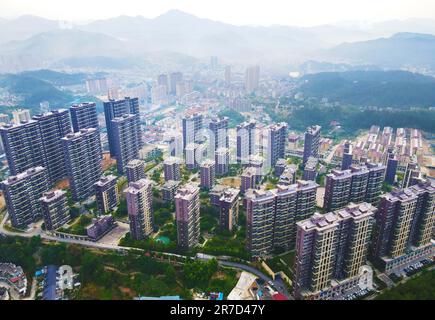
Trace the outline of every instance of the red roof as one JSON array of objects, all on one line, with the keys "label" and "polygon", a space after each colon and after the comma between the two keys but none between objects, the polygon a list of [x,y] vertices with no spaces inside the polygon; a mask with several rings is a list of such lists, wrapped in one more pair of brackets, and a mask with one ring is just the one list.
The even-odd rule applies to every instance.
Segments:
[{"label": "red roof", "polygon": [[288,298],[284,295],[280,293],[276,293],[278,294],[274,294],[272,298],[274,299],[272,300],[288,300]]}]

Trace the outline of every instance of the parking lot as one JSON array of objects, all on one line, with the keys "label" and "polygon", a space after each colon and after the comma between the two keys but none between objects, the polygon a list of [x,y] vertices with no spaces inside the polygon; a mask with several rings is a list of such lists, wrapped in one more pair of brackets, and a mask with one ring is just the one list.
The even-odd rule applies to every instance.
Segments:
[{"label": "parking lot", "polygon": [[124,222],[117,221],[117,226],[107,234],[98,241],[98,243],[100,243],[110,245],[118,245],[119,241],[129,232],[129,225],[126,223],[122,223]]},{"label": "parking lot", "polygon": [[430,259],[425,259],[421,261],[413,264],[404,269],[403,270],[401,274],[401,275],[406,276],[411,276],[417,273],[423,268],[426,266],[435,263]]}]

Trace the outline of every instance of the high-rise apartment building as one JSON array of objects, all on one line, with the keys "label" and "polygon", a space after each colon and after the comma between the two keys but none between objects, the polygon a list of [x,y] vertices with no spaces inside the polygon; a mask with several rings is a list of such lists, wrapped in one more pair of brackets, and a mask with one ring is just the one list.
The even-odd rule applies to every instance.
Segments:
[{"label": "high-rise apartment building", "polygon": [[370,203],[375,206],[377,206],[379,201],[379,197],[382,192],[382,184],[383,184],[386,171],[386,166],[380,163],[365,163],[369,171],[369,174],[365,199],[364,201]]},{"label": "high-rise apartment building", "polygon": [[189,144],[194,143],[202,142],[201,131],[203,128],[203,116],[200,114],[194,114],[183,117],[182,121],[183,139],[183,148],[185,149]]},{"label": "high-rise apartment building", "polygon": [[303,176],[303,180],[309,180],[316,181],[317,175],[317,171],[318,159],[313,157],[309,157],[304,167]]},{"label": "high-rise apartment building", "polygon": [[154,226],[152,207],[152,182],[146,179],[142,179],[135,182],[130,183],[128,188],[125,191],[127,203],[127,207],[130,224],[130,233],[133,240],[143,240],[152,234]]},{"label": "high-rise apartment building", "polygon": [[27,121],[24,121],[17,124],[8,124],[0,128],[0,132],[11,176],[12,175],[16,175],[23,172],[28,169],[35,167],[41,166],[45,167],[46,164],[40,129],[38,121],[34,120]]},{"label": "high-rise apartment building", "polygon": [[310,218],[297,223],[296,252],[293,281],[294,285],[294,294],[296,298],[309,299],[339,299],[346,291],[351,290],[359,285],[359,280],[367,268],[364,268],[367,258],[368,250],[376,208],[366,202],[359,204],[351,204],[340,210],[322,215],[317,213]]},{"label": "high-rise apartment building", "polygon": [[374,255],[382,265],[387,273],[398,271],[399,272],[404,268],[416,262],[433,256],[435,252],[435,245],[432,239],[433,235],[435,217],[434,213],[435,207],[435,187],[431,181],[421,181],[421,182],[408,188],[395,190],[390,193],[381,196],[377,216],[376,214],[377,225],[373,247]]},{"label": "high-rise apartment building", "polygon": [[271,125],[267,128],[267,143],[266,154],[264,155],[266,159],[266,164],[267,168],[274,167],[279,158],[285,158],[285,151],[287,139],[287,131],[288,127],[286,123],[280,123]]},{"label": "high-rise apartment building", "polygon": [[409,162],[407,165],[404,178],[402,184],[402,188],[407,188],[411,186],[416,183],[415,179],[420,177],[420,172],[418,164],[415,162]]},{"label": "high-rise apartment building", "polygon": [[215,155],[215,171],[216,175],[220,176],[228,174],[229,170],[230,160],[230,152],[228,148],[220,148],[216,150]]},{"label": "high-rise apartment building", "polygon": [[74,201],[83,201],[95,194],[94,183],[99,180],[102,174],[102,154],[98,130],[94,128],[90,128],[86,129],[82,129],[76,133],[70,133],[60,140],[62,140],[67,172],[72,193],[72,197]]},{"label": "high-rise apartment building", "polygon": [[209,190],[213,188],[215,181],[215,162],[210,160],[206,160],[200,164],[200,187]]},{"label": "high-rise apartment building", "polygon": [[209,139],[210,147],[210,153],[212,154],[220,148],[229,148],[228,125],[228,120],[227,116],[222,118],[213,118],[209,124],[209,129],[210,135]]},{"label": "high-rise apartment building", "polygon": [[395,154],[389,154],[387,161],[387,165],[385,177],[384,181],[389,184],[391,185],[394,184],[397,170],[398,164],[399,163],[397,158],[393,155]]},{"label": "high-rise apartment building", "polygon": [[260,67],[258,66],[253,66],[248,68],[247,67],[245,74],[245,87],[246,93],[250,94],[256,91],[259,87],[260,71]]},{"label": "high-rise apartment building", "polygon": [[104,214],[115,211],[118,206],[120,201],[119,199],[119,195],[117,182],[118,178],[114,175],[107,175],[109,176],[104,176],[100,178],[100,180],[95,183],[95,191],[96,195],[97,207],[100,213],[104,215]]},{"label": "high-rise apartment building", "polygon": [[75,104],[70,107],[71,118],[72,122],[73,130],[74,132],[78,132],[82,129],[94,128],[99,129],[99,124],[96,105],[95,103],[81,103],[79,104]]},{"label": "high-rise apartment building", "polygon": [[337,210],[344,207],[350,202],[358,203],[364,201],[372,204],[376,206],[381,193],[386,167],[381,164],[374,164],[368,163],[365,165],[359,165],[361,166],[352,165],[349,170],[332,170],[331,173],[326,176],[326,182],[324,200],[324,207],[327,212]]},{"label": "high-rise apartment building", "polygon": [[162,187],[162,197],[164,202],[170,202],[174,201],[175,196],[179,186],[181,182],[179,181],[174,181],[170,180],[165,182]]},{"label": "high-rise apartment building", "polygon": [[220,203],[219,207],[220,211],[219,219],[220,225],[222,228],[227,230],[232,231],[237,224],[239,213],[239,196],[240,190],[232,188],[227,188],[223,193],[220,199]]},{"label": "high-rise apartment building", "polygon": [[[137,116],[137,121],[138,125],[137,130],[137,134],[140,138],[141,136],[140,121],[139,102],[138,98],[125,97],[124,99],[120,100],[114,100],[112,99],[107,102],[104,102],[104,109],[106,125],[108,137],[109,147],[111,157],[115,157],[115,145],[113,132],[112,127],[112,121],[113,119],[121,117],[126,114],[132,114]],[[139,140],[141,143],[141,138]]]},{"label": "high-rise apartment building", "polygon": [[313,126],[308,127],[305,133],[304,147],[303,160],[303,165],[305,165],[308,160],[309,157],[319,158],[320,135],[320,133],[321,127],[317,125],[313,125]]},{"label": "high-rise apartment building", "polygon": [[68,110],[64,109],[55,110],[42,114],[33,116],[33,120],[36,120],[39,126],[43,152],[45,160],[45,167],[47,171],[48,179],[51,184],[61,180],[66,177],[65,158],[64,160],[63,148],[61,138],[71,132],[71,125]]},{"label": "high-rise apartment building", "polygon": [[352,164],[353,158],[353,149],[352,144],[348,141],[346,141],[344,147],[343,155],[342,160],[341,170],[348,170]]},{"label": "high-rise apartment building", "polygon": [[58,190],[53,191],[45,192],[39,200],[41,204],[44,221],[46,230],[55,230],[61,227],[67,223],[71,218],[67,200],[66,191]]},{"label": "high-rise apartment building", "polygon": [[165,181],[173,180],[174,181],[180,181],[181,179],[181,174],[180,167],[182,160],[178,158],[174,157],[168,157],[168,158],[164,160],[163,166],[164,172],[164,177]]},{"label": "high-rise apartment building", "polygon": [[129,161],[125,168],[127,179],[129,183],[139,181],[137,180],[143,179],[146,177],[145,172],[145,162],[141,160],[137,159],[132,159],[134,160]]},{"label": "high-rise apartment building", "polygon": [[186,250],[195,246],[199,243],[200,233],[200,211],[199,188],[190,184],[188,184],[178,189],[175,198],[176,216],[177,228],[178,246],[182,249]]},{"label": "high-rise apartment building", "polygon": [[174,72],[169,75],[169,92],[173,95],[177,94],[176,93],[176,86],[183,81],[183,74],[180,72]]},{"label": "high-rise apartment building", "polygon": [[242,123],[237,126],[237,163],[244,163],[248,159],[250,155],[255,155],[255,133],[256,125],[255,121],[246,122]]},{"label": "high-rise apartment building", "polygon": [[124,174],[126,166],[130,161],[139,158],[139,151],[141,147],[141,140],[139,119],[137,115],[131,114],[124,114],[123,116],[112,119],[111,124],[111,131],[113,151],[113,155],[117,161],[117,170],[119,174]]},{"label": "high-rise apartment building", "polygon": [[273,250],[273,242],[275,215],[275,196],[272,191],[249,189],[245,194],[245,199],[247,218],[247,248],[253,257],[265,256],[270,254]]},{"label": "high-rise apartment building", "polygon": [[245,194],[245,201],[247,216],[247,247],[253,257],[270,255],[274,249],[281,249],[288,250],[293,247],[295,239],[295,223],[314,214],[316,206],[316,193],[317,185],[312,181],[298,181],[297,184],[286,186],[278,184],[277,189],[269,190],[260,190],[250,189]]},{"label": "high-rise apartment building", "polygon": [[167,94],[169,90],[168,85],[168,76],[165,74],[159,74],[157,78],[157,84],[160,86],[164,86],[165,88],[165,95]]},{"label": "high-rise apartment building", "polygon": [[6,206],[13,226],[17,228],[25,228],[30,224],[37,221],[43,217],[41,203],[39,200],[48,189],[48,184],[45,167],[36,167],[34,168],[30,168],[23,172],[16,175],[12,175],[2,182],[2,189],[4,194]]}]

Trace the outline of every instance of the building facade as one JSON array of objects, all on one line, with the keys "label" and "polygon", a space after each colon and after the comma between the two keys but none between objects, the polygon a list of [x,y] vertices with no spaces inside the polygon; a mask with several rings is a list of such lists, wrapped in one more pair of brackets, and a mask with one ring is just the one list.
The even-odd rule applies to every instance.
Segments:
[{"label": "building facade", "polygon": [[45,192],[40,199],[44,221],[46,230],[55,230],[61,227],[67,223],[71,219],[70,214],[66,192],[61,190],[54,190],[56,191]]},{"label": "building facade", "polygon": [[41,203],[39,200],[48,189],[48,182],[45,168],[41,167],[34,167],[36,168],[31,168],[17,175],[11,176],[2,182],[2,189],[4,194],[6,206],[13,226],[17,228],[25,228],[30,224],[40,220],[43,216]]},{"label": "building facade", "polygon": [[309,157],[319,158],[320,135],[321,126],[315,125],[313,126],[308,127],[305,133],[304,147],[303,160],[303,165],[305,165],[308,160]]},{"label": "building facade", "polygon": [[130,183],[128,188],[125,191],[127,203],[127,206],[130,224],[130,233],[133,240],[142,240],[148,237],[152,234],[154,226],[152,206],[152,182],[146,179],[142,179],[135,182]]},{"label": "building facade", "polygon": [[72,197],[74,201],[83,201],[95,194],[94,184],[99,180],[102,174],[102,165],[101,161],[102,157],[101,146],[99,138],[99,132],[94,128],[90,128],[86,129],[82,129],[76,133],[70,133],[61,139],[63,144],[67,173],[72,193]]},{"label": "building facade", "polygon": [[115,151],[114,132],[112,129],[112,119],[119,118],[126,114],[132,114],[137,116],[138,127],[136,128],[137,132],[137,136],[140,136],[139,141],[141,141],[140,117],[139,104],[139,98],[134,98],[126,97],[121,100],[116,100],[112,99],[108,101],[103,103],[107,131],[108,137],[109,148],[111,157],[115,157],[116,155]]},{"label": "building facade", "polygon": [[178,245],[181,249],[186,250],[195,246],[199,243],[200,233],[200,212],[199,189],[198,187],[188,184],[178,189],[175,198],[176,215],[177,229]]},{"label": "building facade", "polygon": [[100,178],[100,180],[95,183],[95,190],[97,203],[97,207],[100,213],[103,214],[115,211],[118,206],[120,201],[118,187],[117,182],[118,178],[114,175],[107,175],[109,176],[104,176]]},{"label": "building facade", "polygon": [[347,279],[351,279],[359,275],[361,269],[366,263],[376,208],[367,203],[356,204],[350,204],[343,209],[322,215],[317,213],[310,218],[297,222],[296,252],[293,281],[295,297],[299,299],[334,299],[334,295],[340,296],[342,292],[334,292],[333,288],[338,286],[338,282]]},{"label": "building facade", "polygon": [[139,158],[139,151],[141,147],[141,142],[139,116],[132,114],[124,114],[123,116],[112,119],[111,124],[111,134],[113,151],[113,155],[117,161],[117,170],[119,174],[124,174],[125,168],[130,161]]},{"label": "building facade", "polygon": [[145,162],[141,160],[137,159],[132,159],[134,160],[129,161],[126,166],[125,169],[128,182],[135,182],[139,180],[143,179],[146,177],[145,172]]}]

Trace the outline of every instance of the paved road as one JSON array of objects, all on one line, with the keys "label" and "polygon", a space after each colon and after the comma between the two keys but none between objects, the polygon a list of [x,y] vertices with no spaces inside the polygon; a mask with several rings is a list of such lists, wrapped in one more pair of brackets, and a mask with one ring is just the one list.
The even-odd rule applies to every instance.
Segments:
[{"label": "paved road", "polygon": [[340,144],[334,145],[332,149],[326,158],[325,157],[324,161],[329,164],[330,163],[331,163],[333,157],[337,149],[339,148]]},{"label": "paved road", "polygon": [[[24,233],[12,232],[4,229],[4,225],[9,215],[6,213],[4,218],[0,224],[0,233],[10,236],[14,236],[30,238],[36,235],[40,235],[42,239],[50,241],[60,242],[80,245],[88,247],[108,250],[125,251],[135,250],[144,252],[146,250],[130,247],[125,247],[116,245],[104,244],[96,242],[82,240],[63,238],[57,237],[41,231],[29,233],[30,234]],[[211,257],[216,258],[221,265],[247,271],[257,276],[266,282],[271,281],[277,290],[285,295],[290,299],[292,299],[291,295],[287,292],[282,279],[273,281],[271,278],[259,270],[244,264],[223,260],[218,257],[210,256]],[[162,252],[155,252],[169,256],[176,256],[188,258],[185,256]]]},{"label": "paved road", "polygon": [[272,281],[274,287],[281,293],[282,293],[286,296],[291,300],[293,300],[292,296],[288,293],[282,279],[277,280],[273,280],[268,276],[259,270],[252,267],[248,265],[243,264],[229,261],[222,260],[218,260],[219,264],[223,265],[224,266],[231,267],[244,270],[249,272],[257,276],[266,282]]},{"label": "paved road", "polygon": [[395,286],[395,284],[386,274],[382,273],[377,276],[386,284],[388,288],[391,288]]}]

